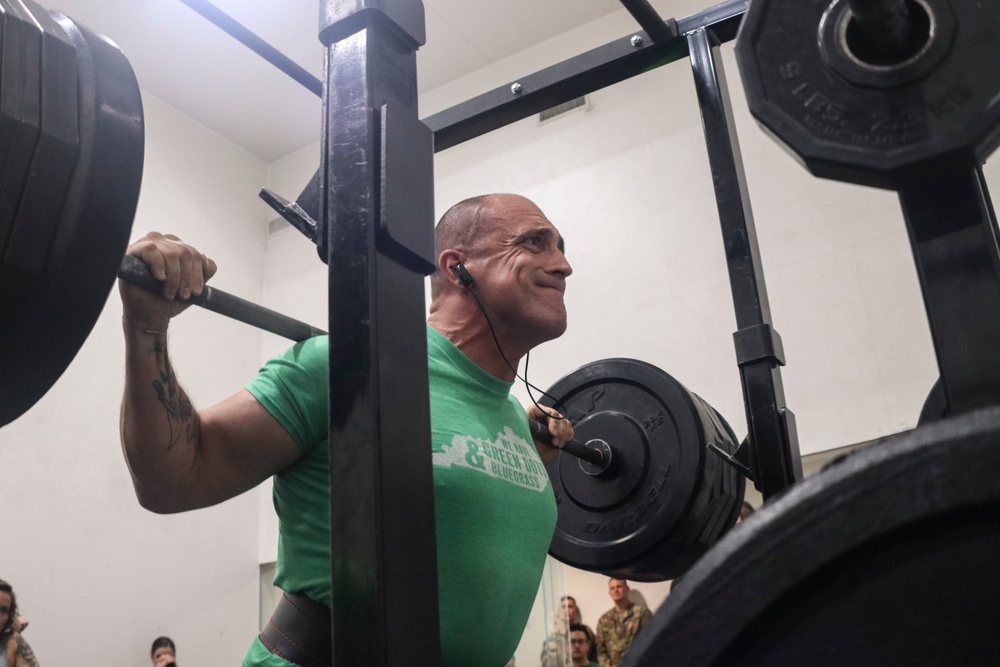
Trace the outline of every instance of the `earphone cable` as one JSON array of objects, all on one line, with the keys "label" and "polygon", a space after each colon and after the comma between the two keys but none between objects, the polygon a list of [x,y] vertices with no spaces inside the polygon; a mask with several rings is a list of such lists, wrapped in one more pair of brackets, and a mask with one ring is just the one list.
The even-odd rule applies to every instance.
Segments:
[{"label": "earphone cable", "polygon": [[[501,356],[506,364],[514,373],[516,378],[523,382],[529,397],[533,404],[543,412],[546,412],[538,403],[532,394],[530,389],[534,389],[543,395],[549,397],[564,413],[567,411],[564,405],[560,401],[543,390],[536,387],[527,380],[528,363],[530,359],[530,350],[526,356],[525,369],[524,378],[519,374],[517,370],[509,361],[506,356],[498,339],[491,321],[483,305],[475,291],[471,288],[467,290],[472,295],[485,318],[487,324],[494,341]],[[551,418],[560,420],[568,418],[563,415],[557,416],[549,415]]]}]

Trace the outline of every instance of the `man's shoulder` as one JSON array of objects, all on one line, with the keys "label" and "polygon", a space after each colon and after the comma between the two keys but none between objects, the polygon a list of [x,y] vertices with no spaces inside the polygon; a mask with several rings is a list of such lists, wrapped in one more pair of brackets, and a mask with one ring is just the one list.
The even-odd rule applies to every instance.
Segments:
[{"label": "man's shoulder", "polygon": [[626,612],[626,620],[638,618],[639,619],[644,619],[651,616],[651,611],[644,605],[640,603],[631,603]]},{"label": "man's shoulder", "polygon": [[614,619],[616,611],[616,607],[612,607],[612,608],[606,611],[600,618],[599,622],[602,621]]}]

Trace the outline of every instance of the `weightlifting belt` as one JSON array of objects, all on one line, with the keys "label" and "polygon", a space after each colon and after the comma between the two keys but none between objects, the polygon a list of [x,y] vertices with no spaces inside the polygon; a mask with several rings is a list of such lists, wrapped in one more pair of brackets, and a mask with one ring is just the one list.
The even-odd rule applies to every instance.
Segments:
[{"label": "weightlifting belt", "polygon": [[282,597],[264,630],[259,635],[260,640],[271,653],[302,667],[332,667],[331,612],[329,607],[302,594],[284,592]]}]

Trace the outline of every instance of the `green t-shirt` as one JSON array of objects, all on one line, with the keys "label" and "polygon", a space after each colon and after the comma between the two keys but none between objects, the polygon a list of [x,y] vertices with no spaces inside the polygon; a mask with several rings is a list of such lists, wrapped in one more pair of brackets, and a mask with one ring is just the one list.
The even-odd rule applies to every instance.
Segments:
[{"label": "green t-shirt", "polygon": [[[523,409],[509,393],[511,384],[486,373],[437,331],[428,326],[428,352],[443,665],[455,667],[493,667],[504,664],[515,651],[532,606],[556,520],[556,509],[549,479],[533,445]],[[324,336],[300,343],[267,364],[247,389],[288,430],[303,454],[297,462],[274,477],[274,505],[279,518],[278,565],[274,584],[287,591],[301,592],[330,605],[329,543],[327,341]],[[285,666],[290,664],[272,655],[256,640],[243,666]]]}]

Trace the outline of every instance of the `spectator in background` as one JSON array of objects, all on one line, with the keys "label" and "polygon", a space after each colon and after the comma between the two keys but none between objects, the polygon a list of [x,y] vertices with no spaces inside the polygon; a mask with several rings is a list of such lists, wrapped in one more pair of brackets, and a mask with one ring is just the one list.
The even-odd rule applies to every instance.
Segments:
[{"label": "spectator in background", "polygon": [[739,524],[746,520],[754,511],[753,507],[748,501],[744,500],[738,517],[736,523]]},{"label": "spectator in background", "polygon": [[581,613],[576,604],[575,599],[571,596],[563,596],[560,600],[560,609],[556,610],[552,612],[552,633],[556,635],[567,636],[569,625],[573,623],[581,623]]},{"label": "spectator in background", "polygon": [[626,580],[611,578],[609,582],[609,594],[615,606],[601,616],[597,626],[597,651],[600,667],[618,667],[634,638],[653,615],[645,605],[632,603],[629,599],[629,587]]},{"label": "spectator in background", "polygon": [[552,616],[551,631],[553,635],[564,636],[568,636],[568,628],[571,623],[579,622],[580,613],[573,598],[569,596],[563,596],[561,599],[561,604],[560,608],[553,611]]},{"label": "spectator in background", "polygon": [[561,609],[553,613],[552,633],[557,635],[566,636],[568,641],[569,627],[573,624],[581,624],[585,629],[590,645],[589,660],[597,662],[596,639],[594,632],[582,622],[582,613],[573,596],[561,596]]},{"label": "spectator in background", "polygon": [[570,624],[578,624],[582,623],[582,614],[578,606],[574,597],[570,596],[562,596],[561,601],[561,608],[565,617]]},{"label": "spectator in background", "polygon": [[155,667],[176,667],[176,648],[174,643],[169,637],[161,636],[153,641],[150,654],[152,663]]},{"label": "spectator in background", "polygon": [[21,635],[21,631],[26,624],[26,619],[18,614],[18,609],[16,596],[11,585],[4,580],[0,580],[0,665],[7,667],[38,667],[38,663],[31,648]]},{"label": "spectator in background", "polygon": [[590,654],[592,652],[593,638],[589,629],[584,625],[575,623],[570,626],[570,631],[571,663],[573,667],[599,667],[598,663],[594,661]]}]

